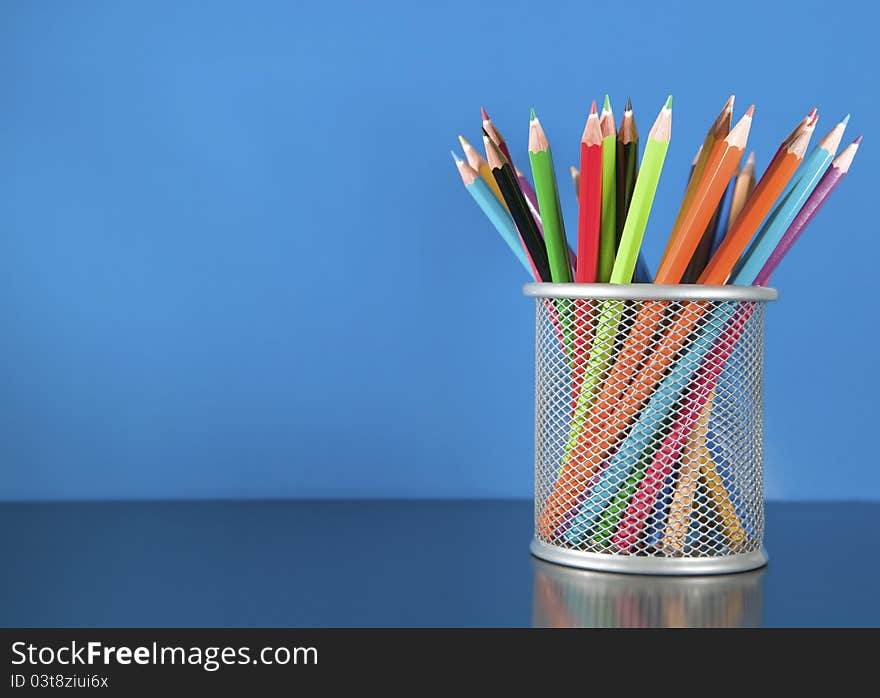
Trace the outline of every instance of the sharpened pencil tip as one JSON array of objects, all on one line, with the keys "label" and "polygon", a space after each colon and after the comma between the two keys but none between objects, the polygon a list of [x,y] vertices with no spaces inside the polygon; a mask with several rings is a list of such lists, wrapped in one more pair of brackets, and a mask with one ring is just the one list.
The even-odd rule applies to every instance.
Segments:
[{"label": "sharpened pencil tip", "polygon": [[626,102],[625,107],[625,111],[632,111],[632,107],[631,100],[628,96]]},{"label": "sharpened pencil tip", "polygon": [[745,114],[751,118],[753,115],[755,110],[755,106],[753,103],[747,110]]},{"label": "sharpened pencil tip", "polygon": [[481,107],[481,114],[483,122],[491,120],[490,119],[490,118],[484,107]]},{"label": "sharpened pencil tip", "polygon": [[748,165],[754,165],[755,163],[755,152],[753,151],[749,153],[746,163]]},{"label": "sharpened pencil tip", "polygon": [[530,120],[537,120],[537,118],[534,107],[530,107]]},{"label": "sharpened pencil tip", "polygon": [[664,108],[669,109],[673,108],[672,107],[673,98],[671,94],[670,94],[667,99],[665,103]]},{"label": "sharpened pencil tip", "polygon": [[469,145],[468,141],[461,135],[459,133],[458,138],[458,139],[463,149],[466,149]]},{"label": "sharpened pencil tip", "polygon": [[573,177],[578,175],[579,174],[579,170],[574,166],[570,166],[570,172]]},{"label": "sharpened pencil tip", "polygon": [[725,105],[725,109],[728,110],[732,111],[733,109],[734,104],[735,100],[735,95],[731,94],[728,99]]},{"label": "sharpened pencil tip", "polygon": [[463,160],[459,158],[459,156],[452,150],[450,150],[450,153],[453,159],[453,160],[456,164],[457,165],[463,162]]},{"label": "sharpened pencil tip", "polygon": [[818,114],[818,110],[817,107],[813,107],[812,109],[807,116],[807,118],[812,120]]},{"label": "sharpened pencil tip", "polygon": [[859,145],[862,141],[863,136],[861,135],[859,135],[853,142],[854,145]]},{"label": "sharpened pencil tip", "polygon": [[849,123],[850,117],[851,115],[848,113],[842,120],[840,123],[841,125],[845,126]]},{"label": "sharpened pencil tip", "polygon": [[597,114],[597,107],[596,102],[594,99],[591,103],[590,115],[594,115]]},{"label": "sharpened pencil tip", "polygon": [[604,97],[603,106],[603,111],[611,112],[612,111],[610,102],[610,98],[608,94],[606,93]]}]

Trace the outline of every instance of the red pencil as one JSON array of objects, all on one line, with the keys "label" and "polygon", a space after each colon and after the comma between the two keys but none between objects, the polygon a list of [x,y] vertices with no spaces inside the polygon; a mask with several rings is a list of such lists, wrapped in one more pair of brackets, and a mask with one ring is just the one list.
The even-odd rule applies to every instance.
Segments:
[{"label": "red pencil", "polygon": [[576,283],[595,283],[597,276],[598,255],[601,221],[602,167],[602,135],[595,101],[593,101],[582,138],[580,154],[580,188],[579,192],[577,268],[575,278]]}]

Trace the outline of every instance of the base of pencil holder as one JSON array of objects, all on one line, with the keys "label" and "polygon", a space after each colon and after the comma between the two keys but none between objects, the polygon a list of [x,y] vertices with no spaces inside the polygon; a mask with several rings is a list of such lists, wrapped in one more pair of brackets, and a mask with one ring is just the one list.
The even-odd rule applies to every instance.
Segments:
[{"label": "base of pencil holder", "polygon": [[685,576],[729,574],[744,572],[760,568],[767,564],[768,558],[765,549],[747,553],[714,557],[686,558],[627,556],[570,550],[564,549],[533,539],[530,545],[530,553],[538,558],[556,564],[582,569],[605,572],[651,575]]}]

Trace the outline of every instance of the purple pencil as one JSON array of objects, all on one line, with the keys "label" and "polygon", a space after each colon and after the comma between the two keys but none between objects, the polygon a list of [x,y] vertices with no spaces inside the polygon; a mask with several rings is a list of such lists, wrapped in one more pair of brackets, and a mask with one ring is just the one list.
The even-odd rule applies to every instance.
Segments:
[{"label": "purple pencil", "polygon": [[798,213],[757,275],[752,285],[766,286],[769,281],[770,277],[784,257],[846,174],[854,158],[862,138],[861,135],[835,158]]}]

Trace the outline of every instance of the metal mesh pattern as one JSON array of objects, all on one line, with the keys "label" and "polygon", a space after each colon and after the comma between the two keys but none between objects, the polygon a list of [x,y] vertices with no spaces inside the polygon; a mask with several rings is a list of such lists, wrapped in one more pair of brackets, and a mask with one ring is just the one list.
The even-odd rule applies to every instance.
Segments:
[{"label": "metal mesh pattern", "polygon": [[763,303],[755,301],[613,300],[537,298],[535,538],[562,549],[618,555],[681,558],[716,558],[760,550],[763,536],[762,430]]}]

